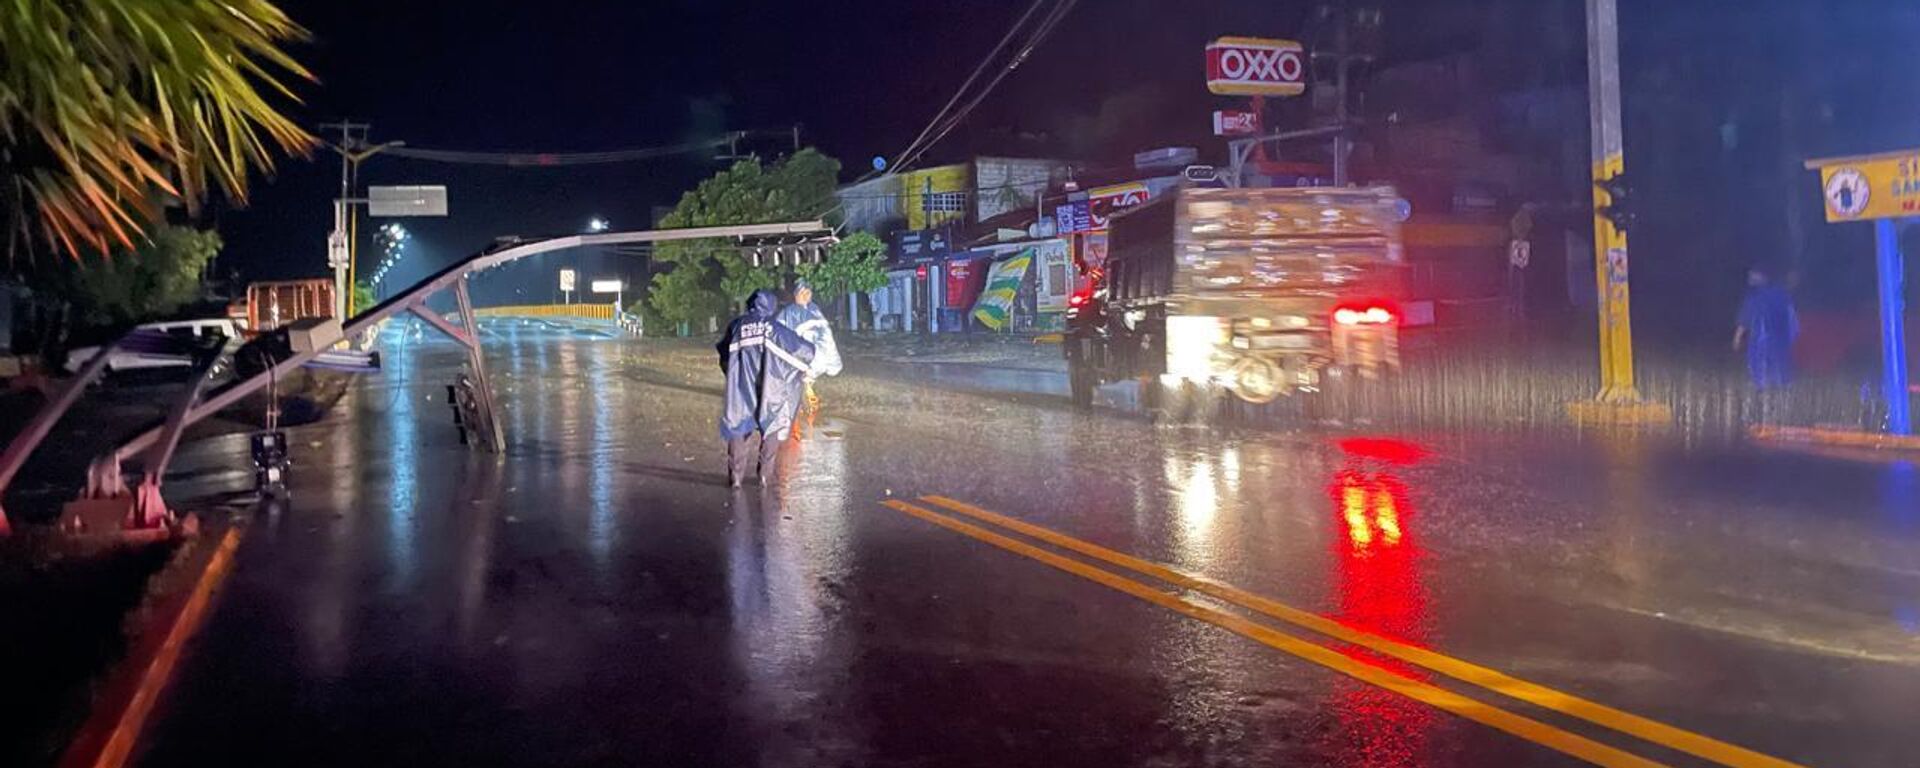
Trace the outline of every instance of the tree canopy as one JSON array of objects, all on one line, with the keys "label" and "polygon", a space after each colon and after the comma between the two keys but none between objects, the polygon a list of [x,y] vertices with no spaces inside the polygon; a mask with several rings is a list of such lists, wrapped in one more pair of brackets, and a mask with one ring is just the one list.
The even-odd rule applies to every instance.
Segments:
[{"label": "tree canopy", "polygon": [[801,264],[796,271],[809,282],[821,300],[830,302],[841,296],[874,291],[886,285],[887,281],[884,265],[886,246],[873,234],[859,230],[836,243],[825,260],[819,263]]},{"label": "tree canopy", "polygon": [[9,259],[25,248],[48,245],[72,256],[136,248],[140,233],[156,220],[157,200],[169,196],[195,210],[214,186],[235,202],[245,202],[250,172],[271,170],[277,153],[308,151],[314,140],[272,103],[297,101],[286,82],[312,76],[280,47],[307,34],[268,0],[175,1],[170,0],[12,0],[0,14],[0,186],[0,216],[4,216]]},{"label": "tree canopy", "polygon": [[117,325],[144,322],[166,317],[201,297],[201,276],[223,245],[217,233],[172,225],[155,231],[136,249],[107,256],[93,255],[80,258],[74,268],[57,277],[53,290],[73,305],[77,317],[85,323],[96,325]]}]

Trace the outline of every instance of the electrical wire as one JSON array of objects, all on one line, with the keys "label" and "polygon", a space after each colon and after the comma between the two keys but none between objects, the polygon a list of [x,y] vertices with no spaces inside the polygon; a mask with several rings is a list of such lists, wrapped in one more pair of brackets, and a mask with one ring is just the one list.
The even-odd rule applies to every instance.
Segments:
[{"label": "electrical wire", "polygon": [[921,142],[937,127],[974,83],[1039,8],[1044,4],[1047,0],[1035,0],[1016,20],[990,52],[977,64],[973,71],[915,138],[904,148],[894,156],[896,160],[895,165],[899,165],[898,159],[907,156],[920,146]]},{"label": "electrical wire", "polygon": [[[1024,62],[1041,40],[1055,28],[1078,0],[1056,0],[1056,4],[1033,30],[1019,50],[983,89],[956,113],[949,114],[970,87],[1007,46],[1046,0],[1036,0],[1016,20],[997,44],[981,61],[948,101],[908,146],[895,156],[895,162],[885,171],[878,169],[870,170],[854,180],[853,184],[862,183],[882,174],[896,174],[905,169],[954,128],[1014,69]],[[834,204],[822,210],[815,218],[824,218],[844,209],[847,200],[837,195]],[[928,134],[938,130],[931,140],[926,140]]]},{"label": "electrical wire", "polygon": [[1035,28],[1019,51],[966,105],[948,119],[942,127],[916,150],[895,162],[896,172],[908,168],[956,127],[990,94],[995,87],[1023,63],[1043,39],[1054,30],[1078,0],[1058,0],[1057,4]]},{"label": "electrical wire", "polygon": [[389,156],[442,163],[488,165],[515,167],[555,167],[633,162],[682,154],[725,146],[746,134],[738,133],[727,136],[669,146],[584,153],[514,153],[444,150],[399,146],[386,149],[383,154]]}]

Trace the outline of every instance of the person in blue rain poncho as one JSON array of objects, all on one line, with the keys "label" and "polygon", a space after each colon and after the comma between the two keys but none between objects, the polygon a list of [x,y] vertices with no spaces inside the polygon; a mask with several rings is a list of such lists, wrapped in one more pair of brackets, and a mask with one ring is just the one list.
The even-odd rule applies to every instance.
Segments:
[{"label": "person in blue rain poncho", "polygon": [[[805,377],[804,403],[809,412],[808,424],[819,408],[819,400],[812,385],[819,377],[836,375],[842,370],[842,362],[828,321],[817,305],[812,303],[813,293],[810,283],[805,280],[799,280],[794,290],[794,301],[781,309],[776,318],[778,323],[794,331],[814,346],[815,353]],[[801,402],[790,404],[797,408]]]},{"label": "person in blue rain poncho", "polygon": [[1789,384],[1792,376],[1791,354],[1793,343],[1799,332],[1799,324],[1792,297],[1788,287],[1770,279],[1765,271],[1754,269],[1749,272],[1749,289],[1740,307],[1734,338],[1734,348],[1745,352],[1749,375],[1756,389],[1765,392],[1783,389]]},{"label": "person in blue rain poncho", "polygon": [[762,485],[771,485],[776,476],[777,449],[787,438],[804,379],[815,356],[814,346],[791,329],[774,321],[777,302],[771,291],[761,290],[751,295],[746,313],[732,321],[716,348],[726,380],[725,400],[719,426],[722,439],[727,443],[729,484],[739,488],[753,454],[747,444],[754,433],[760,433],[757,470]]}]

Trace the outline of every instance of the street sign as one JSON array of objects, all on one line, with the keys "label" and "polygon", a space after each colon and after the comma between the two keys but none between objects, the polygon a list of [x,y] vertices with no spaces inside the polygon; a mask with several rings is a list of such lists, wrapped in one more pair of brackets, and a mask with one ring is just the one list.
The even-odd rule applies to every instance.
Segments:
[{"label": "street sign", "polygon": [[1089,204],[1084,200],[1067,202],[1056,207],[1056,229],[1059,234],[1071,234],[1089,231],[1093,229]]},{"label": "street sign", "polygon": [[593,293],[620,293],[623,289],[623,281],[616,279],[595,279],[589,284]]},{"label": "street sign", "polygon": [[576,281],[577,275],[575,270],[570,268],[564,268],[559,271],[559,289],[564,292],[573,292],[576,288]]},{"label": "street sign", "polygon": [[1886,431],[1895,435],[1910,435],[1912,427],[1908,391],[1908,359],[1906,339],[1905,262],[1899,243],[1900,219],[1920,215],[1920,149],[1866,155],[1808,160],[1805,167],[1819,172],[1827,222],[1845,222],[1871,220],[1875,221],[1877,289],[1879,304],[1882,363],[1881,391],[1886,401]]},{"label": "street sign", "polygon": [[1819,171],[1827,222],[1839,222],[1920,216],[1920,149],[1868,155],[1810,160],[1805,167]]},{"label": "street sign", "polygon": [[1209,92],[1221,95],[1287,96],[1297,95],[1305,91],[1306,52],[1299,42],[1288,40],[1239,37],[1220,37],[1205,48]]},{"label": "street sign", "polygon": [[335,230],[330,233],[328,239],[328,267],[334,269],[346,267],[349,257],[348,239],[345,232]]},{"label": "street sign", "polygon": [[368,214],[377,217],[401,217],[408,216],[431,217],[443,217],[448,215],[446,186],[413,185],[409,186],[369,186],[368,191]]},{"label": "street sign", "polygon": [[1258,134],[1261,128],[1258,112],[1244,110],[1215,110],[1213,114],[1213,134],[1217,136],[1241,136]]}]

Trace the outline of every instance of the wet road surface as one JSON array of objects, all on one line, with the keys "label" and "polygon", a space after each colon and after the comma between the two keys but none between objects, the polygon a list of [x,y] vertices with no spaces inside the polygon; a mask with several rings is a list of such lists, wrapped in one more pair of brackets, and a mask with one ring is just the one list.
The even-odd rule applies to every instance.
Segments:
[{"label": "wet road surface", "polygon": [[[826,416],[785,455],[786,475],[775,488],[729,491],[714,427],[719,381],[710,351],[688,344],[591,339],[555,329],[502,323],[486,335],[512,448],[503,459],[460,447],[443,394],[462,357],[450,343],[413,341],[388,348],[385,372],[351,392],[338,419],[297,431],[293,499],[256,517],[228,587],[146,737],[139,765],[1359,765],[1912,764],[1910,713],[1920,694],[1920,475],[1913,465],[1540,434],[1291,434],[1155,427],[1114,413],[1076,414],[1041,396],[1000,397],[976,391],[995,378],[858,358],[822,388]],[[184,466],[212,466],[245,446],[232,440],[204,443]],[[209,470],[198,481],[207,493],[241,478]],[[927,383],[960,376],[966,391]]]}]

